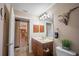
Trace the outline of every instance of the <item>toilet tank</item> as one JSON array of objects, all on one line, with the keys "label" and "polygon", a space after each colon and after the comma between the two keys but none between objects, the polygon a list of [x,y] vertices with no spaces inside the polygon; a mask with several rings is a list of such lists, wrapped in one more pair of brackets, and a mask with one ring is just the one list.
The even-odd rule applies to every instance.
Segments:
[{"label": "toilet tank", "polygon": [[76,56],[76,53],[70,50],[66,50],[61,47],[56,47],[56,55],[59,56]]}]

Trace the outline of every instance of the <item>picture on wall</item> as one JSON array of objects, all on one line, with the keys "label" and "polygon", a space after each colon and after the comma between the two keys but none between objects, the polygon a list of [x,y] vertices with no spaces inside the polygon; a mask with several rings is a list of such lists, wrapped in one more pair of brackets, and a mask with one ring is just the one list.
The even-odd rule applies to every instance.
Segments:
[{"label": "picture on wall", "polygon": [[39,32],[39,25],[33,25],[33,32]]},{"label": "picture on wall", "polygon": [[40,25],[40,32],[44,32],[44,25]]}]

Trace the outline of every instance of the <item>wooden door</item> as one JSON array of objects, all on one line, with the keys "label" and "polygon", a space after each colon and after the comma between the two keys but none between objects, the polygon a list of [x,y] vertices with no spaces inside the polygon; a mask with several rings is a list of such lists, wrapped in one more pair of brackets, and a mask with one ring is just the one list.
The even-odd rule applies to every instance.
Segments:
[{"label": "wooden door", "polygon": [[4,8],[4,21],[3,34],[3,55],[6,56],[8,55],[8,46],[9,34],[9,13],[5,5]]},{"label": "wooden door", "polygon": [[28,43],[28,39],[29,31],[28,32],[29,28],[28,29],[29,25],[28,27],[29,23],[29,22],[18,20],[20,19],[16,19],[16,20],[15,24],[16,22],[15,31],[16,32],[15,35],[16,35],[15,38],[15,45],[17,48],[27,46],[29,42]]},{"label": "wooden door", "polygon": [[19,41],[20,37],[20,32],[19,28],[20,22],[16,21],[15,24],[16,25],[15,28],[15,48],[19,48],[20,44],[20,39]]}]

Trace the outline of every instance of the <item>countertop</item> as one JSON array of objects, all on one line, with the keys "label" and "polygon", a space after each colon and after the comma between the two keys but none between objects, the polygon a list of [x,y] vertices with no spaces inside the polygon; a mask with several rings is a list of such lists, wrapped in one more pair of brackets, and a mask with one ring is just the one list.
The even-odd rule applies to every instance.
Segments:
[{"label": "countertop", "polygon": [[40,42],[40,43],[44,43],[53,42],[53,38],[51,37],[45,37],[33,36],[32,38]]}]

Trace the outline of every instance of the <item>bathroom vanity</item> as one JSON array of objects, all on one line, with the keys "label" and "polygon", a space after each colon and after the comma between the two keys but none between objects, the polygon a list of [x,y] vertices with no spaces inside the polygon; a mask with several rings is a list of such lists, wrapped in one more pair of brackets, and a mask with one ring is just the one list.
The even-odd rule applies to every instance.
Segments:
[{"label": "bathroom vanity", "polygon": [[53,39],[47,38],[43,38],[33,37],[32,40],[32,51],[35,56],[53,56]]}]

